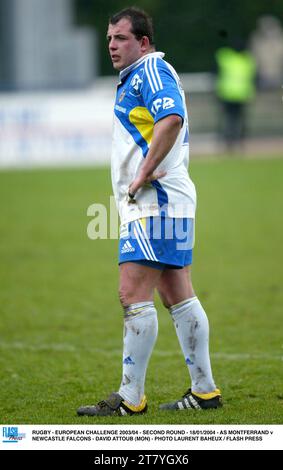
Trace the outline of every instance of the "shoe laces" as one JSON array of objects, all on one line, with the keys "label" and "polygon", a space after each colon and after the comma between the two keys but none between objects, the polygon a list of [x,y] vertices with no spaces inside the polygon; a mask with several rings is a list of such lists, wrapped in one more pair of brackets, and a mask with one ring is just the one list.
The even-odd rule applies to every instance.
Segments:
[{"label": "shoe laces", "polygon": [[108,404],[107,404],[105,400],[101,400],[103,401],[98,402],[96,406],[101,407],[99,408],[103,408],[107,407],[110,408]]}]

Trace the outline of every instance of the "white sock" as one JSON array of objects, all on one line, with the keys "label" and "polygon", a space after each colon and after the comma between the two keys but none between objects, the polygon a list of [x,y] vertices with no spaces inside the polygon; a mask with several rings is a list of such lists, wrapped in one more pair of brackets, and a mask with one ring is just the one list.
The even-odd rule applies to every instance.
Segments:
[{"label": "white sock", "polygon": [[123,373],[122,382],[120,386],[119,393],[127,402],[135,406],[139,405],[144,395],[144,388],[145,378],[148,362],[152,352],[157,336],[158,328],[157,313],[155,308],[153,302],[141,302],[131,305],[125,309],[124,330],[123,368]]},{"label": "white sock", "polygon": [[169,309],[172,316],[179,341],[182,350],[190,373],[192,385],[192,391],[198,393],[208,393],[214,391],[216,387],[213,379],[209,354],[209,324],[206,314],[197,297],[193,297],[173,306]]}]

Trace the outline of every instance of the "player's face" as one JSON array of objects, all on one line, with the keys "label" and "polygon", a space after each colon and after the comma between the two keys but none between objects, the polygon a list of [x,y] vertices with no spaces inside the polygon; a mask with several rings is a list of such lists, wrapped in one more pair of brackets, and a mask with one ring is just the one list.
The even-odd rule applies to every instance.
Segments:
[{"label": "player's face", "polygon": [[109,51],[114,68],[120,71],[133,63],[148,52],[149,45],[148,42],[148,38],[144,36],[142,39],[138,40],[131,31],[132,26],[130,21],[124,17],[116,25],[109,24],[107,35]]}]

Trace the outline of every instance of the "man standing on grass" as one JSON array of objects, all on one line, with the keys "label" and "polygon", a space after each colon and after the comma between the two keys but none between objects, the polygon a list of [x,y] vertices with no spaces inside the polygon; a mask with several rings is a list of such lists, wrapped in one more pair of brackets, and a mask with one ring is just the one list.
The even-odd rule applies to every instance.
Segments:
[{"label": "man standing on grass", "polygon": [[180,410],[218,408],[221,404],[220,390],[216,388],[211,369],[209,353],[209,328],[207,316],[193,290],[190,271],[194,234],[194,222],[196,198],[194,185],[188,176],[189,144],[188,122],[184,94],[178,77],[172,66],[163,60],[164,54],[155,51],[151,18],[146,13],[136,8],[126,8],[110,18],[107,36],[110,54],[114,68],[120,72],[120,81],[118,85],[115,105],[112,161],[112,183],[121,221],[119,252],[120,276],[120,298],[124,311],[124,340],[122,381],[118,392],[114,392],[96,405],[83,406],[78,409],[78,415],[101,416],[139,414],[147,411],[147,400],[143,392],[147,367],[157,336],[157,314],[153,301],[155,287],[157,289],[164,305],[169,309],[191,378],[191,386],[184,395],[174,401],[159,406],[164,410]]}]

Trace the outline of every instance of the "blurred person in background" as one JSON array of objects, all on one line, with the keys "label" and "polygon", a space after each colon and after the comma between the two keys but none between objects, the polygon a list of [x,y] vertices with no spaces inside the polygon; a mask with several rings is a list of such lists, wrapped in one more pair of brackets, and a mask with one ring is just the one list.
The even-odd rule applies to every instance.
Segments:
[{"label": "blurred person in background", "polygon": [[216,51],[217,76],[216,81],[216,94],[221,104],[221,126],[223,138],[228,151],[232,152],[242,145],[246,132],[246,105],[254,98],[256,89],[255,83],[256,75],[256,65],[255,60],[249,51],[245,49],[243,41],[238,38],[234,43],[233,47],[222,47]]},{"label": "blurred person in background", "polygon": [[283,82],[283,30],[280,21],[276,17],[270,16],[263,16],[258,19],[256,30],[251,35],[249,44],[249,48],[254,56],[257,64],[257,71],[258,85],[259,89],[272,89],[280,87]]},{"label": "blurred person in background", "polygon": [[221,407],[221,394],[214,381],[211,368],[209,352],[209,326],[206,314],[193,289],[191,278],[192,250],[194,241],[194,221],[196,201],[195,187],[188,174],[189,152],[188,121],[184,93],[175,69],[163,59],[164,53],[155,51],[151,18],[144,12],[136,8],[128,8],[112,16],[109,23],[107,36],[113,67],[121,73],[115,103],[112,157],[112,183],[121,221],[119,251],[120,279],[120,299],[124,312],[123,370],[120,388],[95,405],[82,406],[78,410],[79,415],[95,416],[130,415],[144,413],[147,409],[147,400],[144,392],[147,367],[157,336],[158,326],[157,313],[154,303],[154,290],[157,289],[164,305],[169,310],[191,379],[191,387],[174,401],[161,405],[160,409],[173,411],[214,408]]}]

